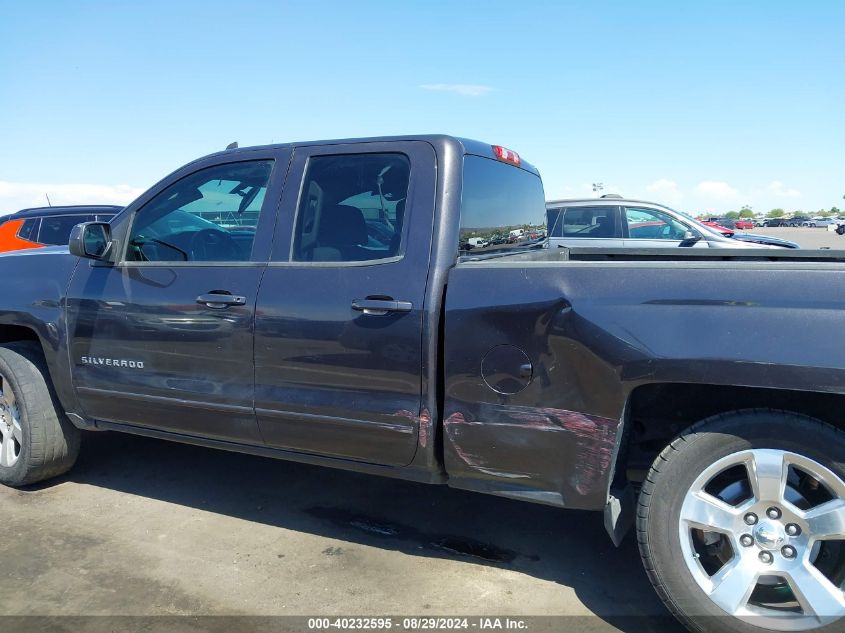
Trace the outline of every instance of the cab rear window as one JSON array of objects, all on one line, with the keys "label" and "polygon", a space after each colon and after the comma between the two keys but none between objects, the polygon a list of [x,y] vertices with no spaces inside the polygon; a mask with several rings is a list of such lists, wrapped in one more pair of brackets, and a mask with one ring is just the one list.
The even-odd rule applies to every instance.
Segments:
[{"label": "cab rear window", "polygon": [[546,237],[545,205],[542,181],[536,174],[503,162],[468,154],[464,159],[463,184],[461,207],[461,226],[459,240],[459,254],[490,253],[513,249],[520,249],[542,243]]}]

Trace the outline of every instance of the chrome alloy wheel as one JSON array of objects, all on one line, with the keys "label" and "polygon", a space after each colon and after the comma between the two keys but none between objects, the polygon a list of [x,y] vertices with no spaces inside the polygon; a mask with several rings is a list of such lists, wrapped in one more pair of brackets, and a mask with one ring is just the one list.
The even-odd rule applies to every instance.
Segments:
[{"label": "chrome alloy wheel", "polygon": [[845,615],[845,482],[825,466],[795,453],[770,449],[753,449],[726,456],[710,466],[697,478],[686,495],[680,513],[680,543],[686,565],[698,585],[717,606],[727,613],[754,625],[784,631],[818,628]]},{"label": "chrome alloy wheel", "polygon": [[15,395],[9,382],[0,376],[0,466],[9,467],[13,466],[19,458],[22,449],[23,435],[20,420],[19,410],[16,403]]}]

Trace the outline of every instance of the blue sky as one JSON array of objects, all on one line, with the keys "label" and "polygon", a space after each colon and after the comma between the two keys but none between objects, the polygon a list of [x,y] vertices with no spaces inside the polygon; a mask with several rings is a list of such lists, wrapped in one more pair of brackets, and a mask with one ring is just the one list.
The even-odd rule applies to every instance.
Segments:
[{"label": "blue sky", "polygon": [[845,208],[845,1],[720,1],[562,2],[321,1],[300,2],[122,1],[0,1],[0,213],[44,202],[44,191],[56,202],[126,202],[180,165],[236,140],[242,145],[325,138],[443,132],[510,146],[542,171],[548,198],[592,195],[591,183],[603,182],[606,191],[663,202],[691,212],[725,212],[749,203],[755,210]]}]

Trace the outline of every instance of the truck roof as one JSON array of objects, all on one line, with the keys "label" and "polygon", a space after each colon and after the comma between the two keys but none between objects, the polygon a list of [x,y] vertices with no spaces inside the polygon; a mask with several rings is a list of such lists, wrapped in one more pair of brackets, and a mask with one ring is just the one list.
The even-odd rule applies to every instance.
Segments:
[{"label": "truck roof", "polygon": [[92,213],[95,214],[115,214],[124,208],[116,205],[64,205],[62,206],[36,207],[23,209],[14,213],[2,217],[2,221],[33,217],[43,217]]},{"label": "truck roof", "polygon": [[[471,154],[493,159],[497,158],[493,149],[496,145],[470,139],[439,134],[429,134],[427,135],[409,135],[336,139],[275,144],[235,148],[213,153],[196,160],[202,160],[209,157],[225,154],[247,153],[258,149],[306,147],[316,145],[355,144],[376,143],[394,141],[419,141],[428,142],[436,148],[448,146],[461,154]],[[538,170],[531,164],[520,158],[518,167],[538,175]]]}]

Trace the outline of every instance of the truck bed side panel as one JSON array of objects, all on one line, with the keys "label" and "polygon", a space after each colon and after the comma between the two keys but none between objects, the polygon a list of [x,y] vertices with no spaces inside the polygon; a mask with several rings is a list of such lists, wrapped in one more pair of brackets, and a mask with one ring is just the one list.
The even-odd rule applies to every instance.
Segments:
[{"label": "truck bed side panel", "polygon": [[509,262],[505,259],[462,263],[451,271],[446,300],[444,438],[445,463],[452,485],[575,508],[601,509],[605,504],[613,457],[628,395],[639,385],[660,382],[727,385],[845,393],[845,337],[837,335],[845,326],[845,295],[839,290],[845,269],[842,264],[816,264],[728,262]]}]

